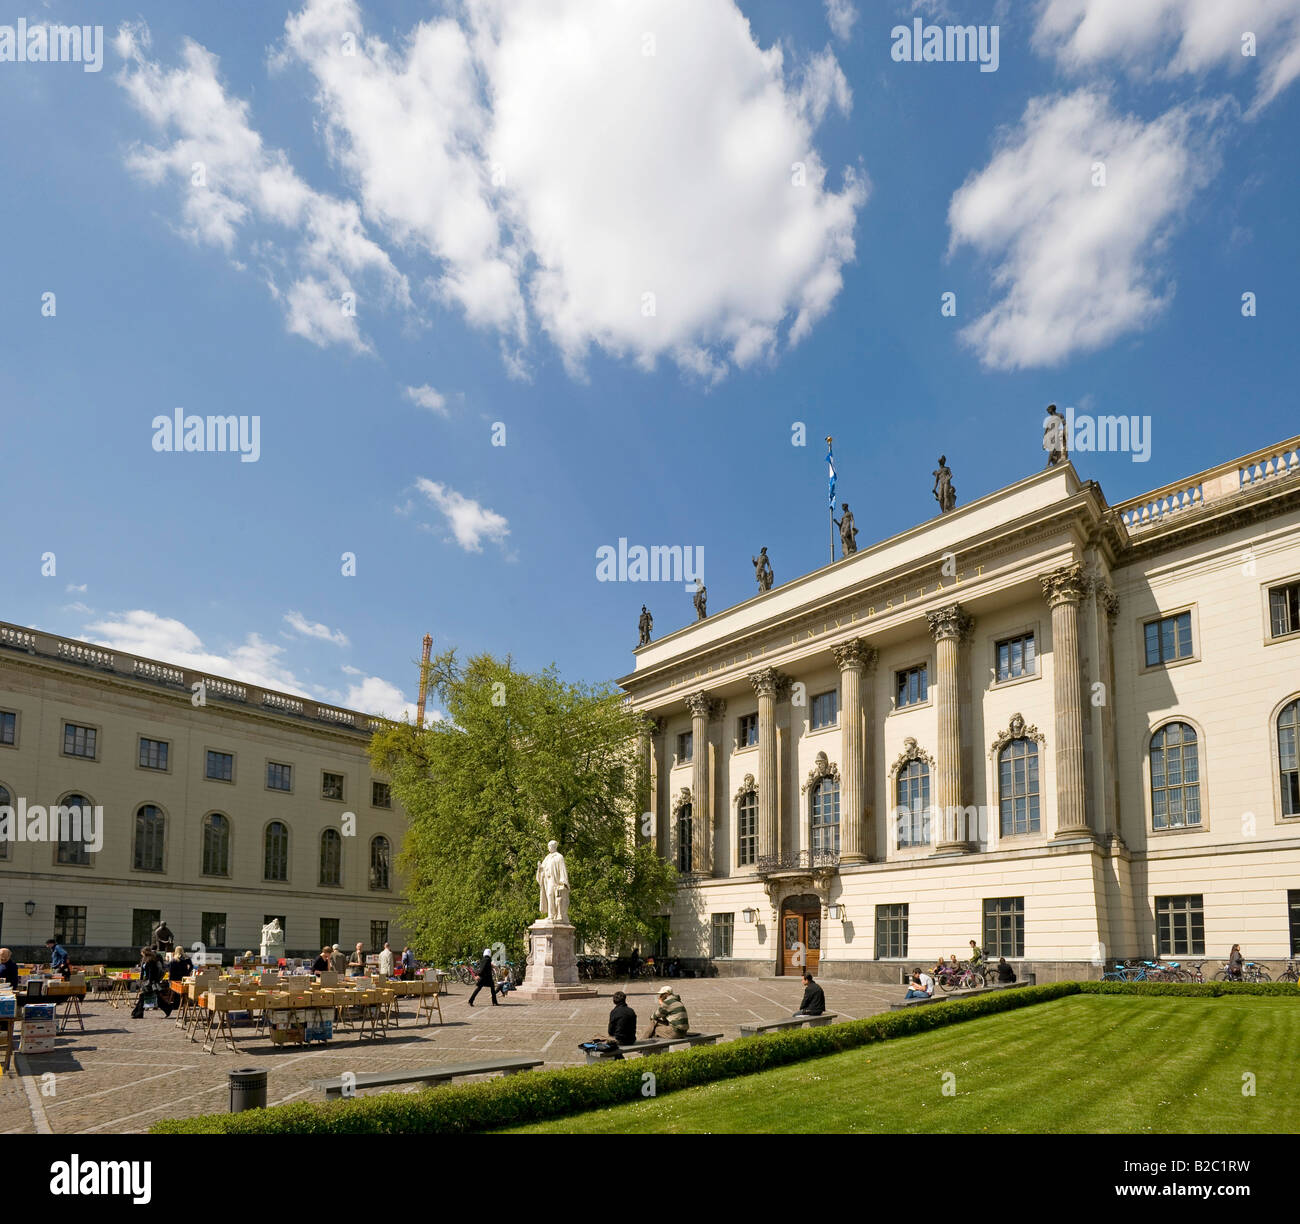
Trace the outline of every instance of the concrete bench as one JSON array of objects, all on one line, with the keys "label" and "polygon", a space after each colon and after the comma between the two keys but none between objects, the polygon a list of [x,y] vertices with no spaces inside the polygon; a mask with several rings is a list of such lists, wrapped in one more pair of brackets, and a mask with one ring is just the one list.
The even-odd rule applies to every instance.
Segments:
[{"label": "concrete bench", "polygon": [[588,1064],[616,1059],[618,1055],[622,1055],[630,1052],[643,1055],[665,1052],[680,1046],[712,1045],[722,1038],[722,1034],[706,1034],[693,1032],[679,1036],[673,1034],[640,1040],[620,1047],[618,1051],[601,1052],[593,1051],[586,1051],[586,1060]]},{"label": "concrete bench", "polygon": [[837,1017],[837,1013],[826,1012],[819,1015],[804,1015],[788,1017],[780,1020],[764,1022],[754,1022],[740,1025],[739,1030],[741,1038],[751,1037],[767,1032],[799,1028],[804,1026],[813,1027],[829,1024]]},{"label": "concrete bench", "polygon": [[914,1006],[937,1002],[947,999],[966,999],[1001,990],[1012,989],[1034,984],[1034,974],[1025,974],[1020,981],[1005,983],[993,983],[977,989],[942,993],[937,989],[931,998],[906,999],[890,1004],[890,1010],[900,1010]]},{"label": "concrete bench", "polygon": [[346,1088],[350,1088],[349,1094],[367,1088],[377,1088],[409,1083],[420,1083],[427,1087],[439,1086],[461,1077],[499,1072],[508,1075],[528,1070],[543,1065],[545,1060],[517,1057],[458,1064],[450,1064],[390,1072],[360,1073],[345,1080],[342,1076],[331,1079],[311,1081],[311,1087],[331,1099],[343,1096]]}]

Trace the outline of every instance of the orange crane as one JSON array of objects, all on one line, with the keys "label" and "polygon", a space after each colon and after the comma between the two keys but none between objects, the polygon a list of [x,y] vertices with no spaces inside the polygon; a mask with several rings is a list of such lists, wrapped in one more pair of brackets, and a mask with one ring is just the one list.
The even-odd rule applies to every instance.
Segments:
[{"label": "orange crane", "polygon": [[432,638],[431,634],[426,633],[423,639],[423,649],[420,676],[416,726],[422,728],[424,723],[429,669],[431,656]]}]

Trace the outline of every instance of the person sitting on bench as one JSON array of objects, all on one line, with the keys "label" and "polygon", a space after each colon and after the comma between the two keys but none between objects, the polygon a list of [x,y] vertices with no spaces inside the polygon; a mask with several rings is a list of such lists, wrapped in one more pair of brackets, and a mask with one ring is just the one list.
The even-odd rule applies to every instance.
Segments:
[{"label": "person sitting on bench", "polygon": [[1013,983],[1017,980],[1015,972],[1005,959],[1000,957],[997,963],[997,981],[1000,983]]},{"label": "person sitting on bench", "polygon": [[932,998],[933,993],[933,981],[928,974],[923,973],[918,967],[912,973],[907,992],[904,1000]]},{"label": "person sitting on bench", "polygon": [[661,987],[657,993],[659,1005],[652,1014],[652,1022],[647,1039],[654,1039],[658,1025],[664,1024],[670,1027],[674,1036],[681,1037],[686,1035],[689,1030],[687,1011],[682,1001],[674,992],[672,987],[666,985]]},{"label": "person sitting on bench", "polygon": [[824,991],[814,980],[810,972],[805,970],[802,976],[804,987],[804,993],[799,1008],[792,1014],[796,1017],[805,1016],[818,1016],[823,1014],[826,1008]]}]

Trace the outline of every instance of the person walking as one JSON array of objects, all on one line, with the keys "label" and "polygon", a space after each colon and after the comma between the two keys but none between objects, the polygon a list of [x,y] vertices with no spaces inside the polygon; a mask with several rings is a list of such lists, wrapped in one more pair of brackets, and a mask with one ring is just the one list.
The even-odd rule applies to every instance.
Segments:
[{"label": "person walking", "polygon": [[1231,948],[1228,965],[1231,980],[1238,981],[1242,980],[1244,960],[1239,944],[1234,944]]},{"label": "person walking", "polygon": [[175,1005],[170,999],[170,989],[168,986],[164,995],[164,977],[162,965],[155,950],[151,947],[141,948],[140,979],[140,989],[131,1015],[131,1019],[142,1019],[146,1003],[153,1002],[163,1012],[164,1016],[169,1016]]},{"label": "person walking", "polygon": [[486,987],[490,989],[492,1005],[498,1005],[497,993],[491,951],[485,947],[478,972],[476,988],[469,997],[468,1003],[472,1008],[475,999],[481,990]]},{"label": "person walking", "polygon": [[193,971],[193,963],[181,944],[177,943],[173,948],[167,966],[167,977],[169,981],[181,981]]},{"label": "person walking", "polygon": [[970,953],[969,962],[972,969],[980,967],[983,957],[982,950],[973,938],[969,942],[971,951]]}]

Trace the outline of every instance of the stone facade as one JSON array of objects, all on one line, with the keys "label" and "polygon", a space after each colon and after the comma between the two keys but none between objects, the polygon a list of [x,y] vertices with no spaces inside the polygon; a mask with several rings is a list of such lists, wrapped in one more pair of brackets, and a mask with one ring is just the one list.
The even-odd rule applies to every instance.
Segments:
[{"label": "stone facade", "polygon": [[[395,862],[406,824],[397,802],[375,792],[367,748],[374,721],[371,716],[6,624],[0,624],[0,783],[12,805],[53,807],[78,794],[103,811],[102,846],[71,863],[52,841],[0,844],[0,941],[23,959],[47,959],[44,940],[55,933],[56,909],[85,909],[83,938],[67,943],[73,962],[135,963],[138,912],[158,911],[179,941],[210,943],[202,915],[224,915],[224,939],[213,951],[257,951],[262,924],[270,914],[282,916],[290,955],[316,955],[323,943],[322,920],[338,924],[337,942],[350,951],[359,940],[373,953],[372,938],[388,923],[388,939],[400,953],[403,934],[396,917],[402,888]],[[205,820],[214,813],[229,823],[226,854],[214,843],[204,870]],[[92,757],[67,752],[66,726],[94,731]],[[208,751],[230,758],[229,781],[208,777]],[[272,874],[284,879],[267,879],[268,831],[272,832]],[[141,749],[141,739],[166,746],[165,767],[157,749]],[[387,881],[376,863],[384,848],[387,844]]]},{"label": "stone facade", "polygon": [[[1300,947],[1300,810],[1288,811],[1278,723],[1300,696],[1300,622],[1278,633],[1270,620],[1270,592],[1300,583],[1300,437],[1115,506],[1065,462],[643,646],[622,685],[647,719],[643,750],[651,761],[652,837],[665,858],[677,856],[675,796],[691,791],[696,869],[669,916],[668,954],[730,974],[788,972],[791,933],[813,941],[820,972],[895,981],[899,964],[967,952],[970,938],[1055,976],[1098,975],[1106,959],[1164,953],[1185,960],[1225,959],[1233,942],[1255,959],[1280,963]],[[1196,771],[1195,790],[1153,786],[1153,739],[1175,723],[1196,737],[1159,745],[1160,761]],[[1147,625],[1168,618],[1177,657],[1146,661]],[[746,852],[737,823],[744,798],[757,798],[758,853]],[[787,921],[783,901],[795,895],[820,899],[821,923]],[[1154,805],[1196,801],[1197,817],[1158,817]],[[903,793],[928,796],[929,826],[914,816],[919,799],[898,811]],[[692,759],[677,760],[680,732],[694,730]]]}]

